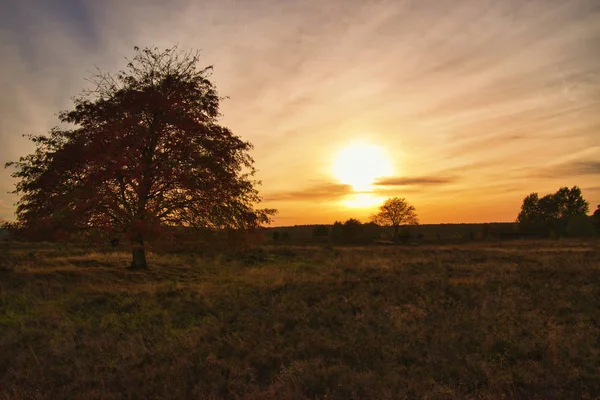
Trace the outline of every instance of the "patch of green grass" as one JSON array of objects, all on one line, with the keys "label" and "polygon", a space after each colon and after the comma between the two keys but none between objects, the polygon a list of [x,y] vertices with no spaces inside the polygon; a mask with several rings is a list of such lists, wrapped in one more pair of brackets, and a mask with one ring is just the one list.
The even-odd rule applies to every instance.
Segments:
[{"label": "patch of green grass", "polygon": [[420,247],[268,247],[210,257],[194,254],[148,255],[153,270],[143,273],[127,271],[128,253],[95,253],[69,246],[9,244],[0,249],[10,268],[0,273],[0,398],[220,398],[279,399],[329,398],[351,399],[446,398],[597,398],[600,394],[600,258],[597,242],[563,241]]}]

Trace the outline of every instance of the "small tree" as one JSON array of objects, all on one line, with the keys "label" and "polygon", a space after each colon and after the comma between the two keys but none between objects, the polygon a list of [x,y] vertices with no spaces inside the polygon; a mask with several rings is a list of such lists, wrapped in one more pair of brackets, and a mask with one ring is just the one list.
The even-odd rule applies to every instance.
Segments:
[{"label": "small tree", "polygon": [[356,242],[360,238],[362,231],[362,224],[359,220],[354,218],[351,218],[344,222],[343,227],[343,233],[344,241],[348,243]]},{"label": "small tree", "polygon": [[195,52],[185,53],[173,48],[161,52],[155,48],[135,49],[136,55],[125,70],[114,75],[99,73],[89,78],[94,87],[75,100],[75,109],[59,113],[60,123],[71,125],[71,129],[53,128],[48,135],[30,137],[37,147],[35,152],[14,163],[6,163],[16,167],[13,177],[19,179],[15,193],[20,194],[17,211],[18,222],[39,232],[59,233],[98,229],[127,234],[133,246],[132,268],[147,268],[143,243],[153,234],[157,234],[161,227],[171,225],[218,228],[253,228],[268,222],[275,210],[256,210],[253,205],[261,201],[255,186],[260,183],[252,179],[254,173],[253,160],[248,153],[252,146],[218,123],[220,98],[209,78],[211,68],[198,68],[199,54]]},{"label": "small tree", "polygon": [[539,207],[539,198],[538,193],[532,193],[525,197],[522,204],[521,211],[517,218],[517,222],[524,227],[536,226],[540,224],[541,217],[541,213]]},{"label": "small tree", "polygon": [[415,207],[411,205],[403,198],[396,198],[388,198],[380,208],[378,213],[371,216],[371,220],[376,223],[383,226],[393,226],[394,230],[394,241],[398,241],[400,227],[404,225],[418,225],[418,218],[416,212]]}]

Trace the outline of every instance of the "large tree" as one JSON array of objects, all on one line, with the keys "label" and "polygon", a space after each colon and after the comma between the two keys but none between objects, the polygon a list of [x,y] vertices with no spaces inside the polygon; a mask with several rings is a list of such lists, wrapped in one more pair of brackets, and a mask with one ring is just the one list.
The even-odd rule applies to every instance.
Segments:
[{"label": "large tree", "polygon": [[414,225],[418,224],[418,220],[415,207],[411,205],[403,198],[394,197],[386,200],[380,208],[378,213],[372,215],[371,220],[379,225],[388,226],[393,226],[394,230],[394,241],[398,241],[399,230],[402,225]]},{"label": "large tree", "polygon": [[98,72],[89,79],[93,87],[74,100],[74,109],[61,112],[58,117],[63,126],[53,128],[48,135],[30,137],[37,147],[35,152],[7,165],[16,167],[13,176],[19,179],[15,192],[20,195],[17,210],[18,221],[24,225],[53,232],[100,229],[122,232],[129,236],[133,245],[132,268],[147,268],[144,245],[149,233],[170,225],[222,228],[252,228],[269,221],[275,210],[253,208],[261,199],[257,191],[252,158],[249,154],[252,145],[218,123],[220,98],[214,84],[209,80],[211,68],[199,68],[199,52],[182,52],[175,47],[161,51],[156,48],[136,49],[136,56],[127,63],[126,69],[115,74]]}]

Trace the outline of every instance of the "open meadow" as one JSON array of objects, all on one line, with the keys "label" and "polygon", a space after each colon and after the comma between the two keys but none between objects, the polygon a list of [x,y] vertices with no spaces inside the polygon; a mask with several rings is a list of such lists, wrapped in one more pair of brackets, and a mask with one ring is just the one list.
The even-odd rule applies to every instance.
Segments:
[{"label": "open meadow", "polygon": [[154,398],[245,399],[393,399],[406,398],[539,399],[598,398],[600,394],[600,247],[598,241],[549,240],[541,241],[484,242],[450,245],[343,247],[319,246],[266,246],[223,254],[148,254],[150,272],[128,271],[131,254],[117,251],[91,252],[82,248],[52,244],[0,243],[0,399]]}]

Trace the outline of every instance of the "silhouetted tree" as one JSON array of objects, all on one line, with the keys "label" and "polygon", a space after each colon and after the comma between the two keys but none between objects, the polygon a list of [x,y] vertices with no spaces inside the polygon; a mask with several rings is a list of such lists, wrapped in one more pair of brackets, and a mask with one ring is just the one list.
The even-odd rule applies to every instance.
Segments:
[{"label": "silhouetted tree", "polygon": [[75,109],[59,113],[60,123],[74,125],[71,129],[55,127],[47,135],[29,136],[37,147],[35,152],[14,163],[6,163],[16,167],[13,177],[19,179],[15,192],[20,195],[17,211],[18,222],[54,233],[97,228],[126,233],[133,245],[132,268],[147,268],[144,247],[145,239],[165,225],[176,225],[221,228],[253,228],[269,222],[274,210],[256,210],[253,205],[261,201],[252,177],[255,171],[249,152],[252,146],[218,123],[220,98],[215,87],[209,79],[211,68],[198,69],[199,53],[195,52],[184,53],[174,47],[161,52],[156,48],[136,49],[136,55],[127,65],[127,69],[114,75],[100,72],[89,79],[95,87],[74,100]]},{"label": "silhouetted tree", "polygon": [[557,205],[559,218],[564,218],[566,219],[575,216],[586,216],[589,210],[589,204],[583,197],[580,188],[575,186],[570,189],[566,187],[560,188],[554,195],[554,200]]},{"label": "silhouetted tree", "polygon": [[540,199],[537,193],[532,193],[524,199],[517,221],[522,229],[546,233],[557,229],[561,230],[565,230],[569,219],[575,216],[586,216],[589,209],[589,204],[583,197],[580,189],[576,186],[570,189],[566,187],[560,188],[556,193],[546,195]]},{"label": "silhouetted tree", "polygon": [[524,227],[535,226],[541,224],[542,214],[539,207],[539,197],[537,193],[532,193],[524,198],[520,213],[517,218],[517,222]]},{"label": "silhouetted tree", "polygon": [[410,205],[404,198],[399,198],[395,197],[387,199],[383,205],[380,208],[378,213],[371,216],[371,220],[376,223],[383,226],[392,226],[394,229],[394,241],[398,240],[400,227],[404,225],[418,225],[418,220],[414,206]]},{"label": "silhouetted tree", "polygon": [[343,226],[344,238],[345,242],[356,242],[359,238],[361,234],[362,228],[362,224],[358,219],[351,218],[345,221]]},{"label": "silhouetted tree", "polygon": [[343,223],[339,221],[335,221],[331,229],[330,234],[330,240],[333,242],[341,242],[344,234]]}]

